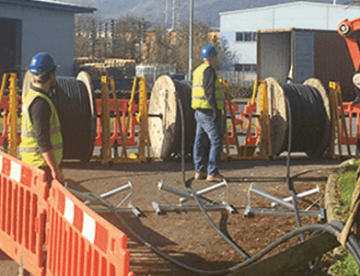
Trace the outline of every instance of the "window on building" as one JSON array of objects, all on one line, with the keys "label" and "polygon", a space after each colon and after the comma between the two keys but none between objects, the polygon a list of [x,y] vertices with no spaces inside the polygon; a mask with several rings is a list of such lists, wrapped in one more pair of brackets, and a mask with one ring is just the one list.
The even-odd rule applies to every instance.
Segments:
[{"label": "window on building", "polygon": [[256,41],[257,39],[257,33],[255,32],[236,32],[236,41],[241,42],[247,42]]},{"label": "window on building", "polygon": [[235,71],[243,71],[242,68],[242,64],[235,64]]},{"label": "window on building", "polygon": [[244,33],[242,32],[236,32],[236,41],[243,41],[244,37],[243,39],[244,36]]},{"label": "window on building", "polygon": [[250,32],[245,32],[244,35],[244,41],[252,41],[252,33]]},{"label": "window on building", "polygon": [[235,71],[242,72],[256,72],[257,66],[256,68],[256,64],[235,64]]},{"label": "window on building", "polygon": [[251,72],[252,70],[252,65],[250,64],[244,64],[243,67],[243,71],[247,72]]}]

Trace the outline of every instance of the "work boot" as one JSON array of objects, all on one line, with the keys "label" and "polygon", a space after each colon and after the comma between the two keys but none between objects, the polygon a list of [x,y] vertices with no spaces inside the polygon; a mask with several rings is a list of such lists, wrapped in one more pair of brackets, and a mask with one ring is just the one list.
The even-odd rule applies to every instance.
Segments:
[{"label": "work boot", "polygon": [[206,179],[207,175],[207,173],[206,172],[202,172],[200,173],[196,173],[194,177],[195,180]]},{"label": "work boot", "polygon": [[227,180],[226,179],[226,178],[220,174],[216,174],[218,175],[208,175],[206,179],[206,181],[211,182],[215,182],[219,183]]}]

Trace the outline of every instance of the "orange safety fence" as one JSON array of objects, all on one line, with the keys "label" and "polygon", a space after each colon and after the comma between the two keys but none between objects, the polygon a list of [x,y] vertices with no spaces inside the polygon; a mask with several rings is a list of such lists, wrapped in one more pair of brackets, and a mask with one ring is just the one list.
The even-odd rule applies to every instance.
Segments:
[{"label": "orange safety fence", "polygon": [[[244,107],[244,111],[240,111],[240,115],[239,118],[236,118],[236,113],[239,109],[238,105],[234,102],[231,102],[235,124],[231,126],[231,133],[228,139],[230,145],[234,145],[236,144],[235,140],[235,136],[236,126],[240,126],[240,132],[244,132],[244,120],[247,120],[247,124],[245,124],[247,128],[249,127],[255,127],[255,131],[253,135],[251,131],[250,131],[248,136],[246,140],[248,146],[255,146],[259,136],[258,124],[258,120],[256,118],[255,123],[255,124],[256,125],[252,126],[250,122],[251,102],[248,102],[246,106]],[[256,113],[256,102],[254,102],[253,111],[253,113]],[[227,101],[226,103],[226,109],[227,113],[230,112]]]},{"label": "orange safety fence", "polygon": [[46,246],[47,248],[47,275],[58,276],[107,276],[134,275],[129,271],[130,255],[127,249],[127,236],[114,226],[90,209],[69,192],[57,181],[52,181],[48,202],[49,206],[48,213],[48,218],[46,230],[47,236]]},{"label": "orange safety fence", "polygon": [[47,208],[47,204],[46,200],[47,194],[47,185],[45,181],[45,172],[26,164],[19,160],[1,151],[0,152],[0,249],[6,253],[9,257],[19,264],[22,263],[24,268],[33,275],[40,276],[44,275],[43,260],[43,244],[45,232],[45,216]]},{"label": "orange safety fence", "polygon": [[[256,117],[254,128],[255,126],[255,131],[253,136],[252,131],[249,131],[248,137],[246,139],[246,144],[249,146],[255,146],[259,136],[258,124],[258,120]],[[251,102],[248,102],[244,109],[244,112],[241,112],[240,119],[240,120],[244,120],[244,117],[247,121],[247,128],[251,128],[253,127],[251,123],[250,117],[251,107]],[[252,110],[254,114],[255,113],[256,113],[257,106],[256,101],[254,101]],[[242,125],[241,127],[241,131],[243,131]]]},{"label": "orange safety fence", "polygon": [[[135,127],[139,124],[135,115],[138,111],[138,104],[132,104],[130,113],[128,110],[129,99],[118,99],[118,105],[121,116],[122,130],[124,134],[128,131],[126,138],[126,146],[137,146]],[[8,122],[9,100],[9,96],[3,96],[3,100],[0,104],[0,109],[2,117],[2,131],[0,131],[0,146],[7,148],[8,138]],[[231,133],[229,137],[229,145],[235,145],[235,134],[236,126],[240,126],[240,131],[243,132],[244,120],[244,116],[248,121],[250,109],[249,107],[250,103],[248,103],[244,110],[240,112],[240,117],[236,119],[236,113],[239,109],[238,105],[234,102],[232,102],[233,115],[235,120],[235,126],[231,126]],[[115,139],[120,147],[122,144],[121,137],[117,130],[118,128],[118,124],[116,116],[113,118],[114,122],[112,129],[111,145],[114,145]],[[102,146],[101,133],[101,121],[99,116],[97,122],[97,128],[95,142],[95,146]],[[258,132],[257,123],[254,128],[256,132],[254,136],[248,138],[249,145],[252,145],[257,140]],[[96,99],[97,112],[100,115],[102,111],[101,104],[101,99]],[[109,99],[109,107],[110,111],[115,112],[115,108],[113,99]],[[21,111],[21,97],[17,95],[18,102],[17,109]],[[127,116],[130,116],[129,125],[128,127],[126,126],[127,122]],[[19,134],[18,137],[17,144],[20,144],[21,139]],[[229,112],[228,104],[226,101],[226,111]]]},{"label": "orange safety fence", "polygon": [[[134,113],[138,111],[138,104],[132,104],[131,110],[128,115],[128,105],[129,99],[118,99],[118,107],[121,114],[121,120],[122,130],[125,136],[127,131],[126,124],[126,120],[127,116],[130,116],[129,132],[126,137],[126,146],[137,146],[138,142],[135,139],[135,127],[138,123],[134,114]],[[118,146],[122,145],[121,137],[118,132],[118,121],[115,115],[113,129],[111,139],[111,145],[113,145],[116,139]],[[95,146],[102,146],[101,133],[101,121],[98,117],[97,126],[97,134],[95,140]],[[101,112],[102,114],[101,99],[96,99],[97,112],[100,116]],[[115,107],[113,99],[109,99],[109,110],[115,113]]]},{"label": "orange safety fence", "polygon": [[[357,141],[360,137],[360,132],[359,128],[360,122],[360,105],[356,104],[355,105],[350,102],[343,102],[343,104],[345,116],[348,116],[349,120],[349,124],[347,127],[349,140],[349,144],[352,145],[356,145]],[[341,140],[342,144],[346,144],[346,140],[345,129],[343,125],[342,124],[341,131]],[[353,130],[353,119],[356,119],[356,133],[354,134],[352,130]],[[338,106],[339,114],[341,114],[341,108],[339,107]]]},{"label": "orange safety fence", "polygon": [[[236,126],[239,125],[242,131],[243,125],[243,120],[241,119],[236,118],[236,112],[237,112],[239,108],[237,104],[235,102],[231,102],[235,125],[231,125],[231,133],[229,137],[228,138],[228,143],[231,145],[235,145],[235,136]],[[230,110],[227,100],[225,103],[226,110],[226,114],[227,114],[231,111]],[[225,140],[224,143],[226,143]]]},{"label": "orange safety fence", "polygon": [[[8,139],[9,134],[8,130],[8,126],[9,104],[9,98],[8,96],[4,96],[3,95],[1,103],[0,101],[0,107],[2,123],[2,129],[0,137],[0,145],[5,147],[6,149],[9,141]],[[16,107],[18,110],[21,110],[21,96],[17,96],[17,99],[18,103]],[[21,140],[20,139],[20,135],[18,135],[17,140],[17,144],[19,145]]]}]

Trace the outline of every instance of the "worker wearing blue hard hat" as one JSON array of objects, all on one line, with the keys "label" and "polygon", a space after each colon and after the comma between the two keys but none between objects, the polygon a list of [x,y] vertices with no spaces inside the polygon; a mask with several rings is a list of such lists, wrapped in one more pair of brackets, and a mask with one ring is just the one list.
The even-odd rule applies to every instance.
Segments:
[{"label": "worker wearing blue hard hat", "polygon": [[50,183],[52,179],[56,179],[61,182],[65,180],[61,169],[59,165],[62,159],[63,145],[59,118],[56,109],[49,96],[49,92],[55,88],[56,82],[56,71],[57,65],[52,56],[46,53],[37,53],[31,60],[29,67],[29,71],[33,78],[31,87],[29,91],[25,96],[23,100],[22,111],[22,123],[20,153],[21,157],[24,162],[44,170],[46,173],[47,181]]},{"label": "worker wearing blue hard hat", "polygon": [[[203,58],[203,63],[196,68],[193,73],[192,98],[191,106],[195,111],[195,117],[197,125],[193,149],[193,158],[195,170],[195,179],[205,179],[211,182],[221,182],[224,178],[219,172],[218,167],[223,146],[222,119],[222,112],[224,108],[224,103],[220,80],[217,76],[216,70],[219,66],[218,52],[214,46],[210,45],[206,45],[201,51],[200,57]],[[210,142],[210,147],[208,159],[205,155]]]}]

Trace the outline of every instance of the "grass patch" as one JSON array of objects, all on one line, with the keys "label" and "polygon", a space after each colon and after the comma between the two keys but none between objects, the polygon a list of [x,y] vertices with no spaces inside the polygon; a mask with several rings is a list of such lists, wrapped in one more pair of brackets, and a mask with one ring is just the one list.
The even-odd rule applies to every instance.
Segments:
[{"label": "grass patch", "polygon": [[[353,165],[348,166],[339,170],[339,175],[337,183],[338,193],[341,206],[336,212],[339,215],[344,218],[344,221],[346,221],[349,215],[351,205],[352,197],[353,192],[356,184],[356,172],[359,165],[359,161],[355,161]],[[360,275],[360,271],[359,267],[353,257],[347,249],[343,249],[343,253],[341,258],[333,264],[333,270],[336,275],[347,276]]]}]

